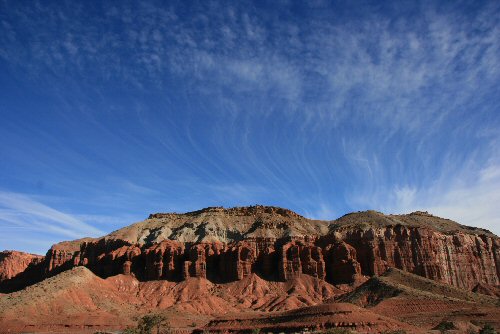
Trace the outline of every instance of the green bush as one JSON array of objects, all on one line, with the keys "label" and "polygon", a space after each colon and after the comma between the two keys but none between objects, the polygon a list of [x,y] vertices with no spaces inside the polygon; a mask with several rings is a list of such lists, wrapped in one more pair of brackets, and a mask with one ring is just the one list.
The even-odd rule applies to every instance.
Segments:
[{"label": "green bush", "polygon": [[441,333],[445,333],[446,331],[451,330],[457,329],[453,323],[449,321],[442,321],[441,323],[437,325],[434,329],[439,330]]},{"label": "green bush", "polygon": [[167,319],[166,315],[160,314],[151,313],[140,317],[137,321],[137,327],[127,328],[121,333],[126,334],[168,334],[170,331],[170,326]]},{"label": "green bush", "polygon": [[493,327],[489,324],[485,324],[481,329],[479,332],[479,334],[497,334],[497,333]]}]

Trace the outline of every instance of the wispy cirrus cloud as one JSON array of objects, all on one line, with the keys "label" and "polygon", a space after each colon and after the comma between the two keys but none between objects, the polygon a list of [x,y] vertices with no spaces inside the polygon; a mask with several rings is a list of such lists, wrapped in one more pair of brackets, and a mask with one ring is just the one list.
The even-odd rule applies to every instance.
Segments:
[{"label": "wispy cirrus cloud", "polygon": [[[418,208],[423,209],[440,216],[456,220],[460,223],[471,226],[480,226],[488,229],[498,235],[500,235],[500,209],[498,203],[500,203],[500,165],[496,164],[484,168],[474,173],[457,177],[449,184],[445,186],[441,185],[427,189],[408,189],[410,196],[402,200],[398,198],[395,207],[396,210],[414,211]],[[400,197],[396,191],[396,197]]]},{"label": "wispy cirrus cloud", "polygon": [[[84,212],[97,207],[96,226],[120,223],[106,217],[133,210],[134,217],[142,217],[150,210],[185,211],[208,205],[241,205],[261,202],[285,206],[311,216],[331,219],[350,210],[377,209],[392,212],[425,209],[447,215],[455,202],[457,211],[448,215],[463,223],[482,225],[467,214],[485,212],[484,224],[493,225],[495,192],[483,178],[496,164],[500,118],[497,111],[500,82],[500,4],[496,1],[439,3],[345,3],[334,6],[285,3],[263,8],[254,2],[222,3],[215,1],[194,4],[180,1],[164,6],[147,1],[94,4],[89,2],[64,6],[39,1],[28,7],[15,1],[0,0],[0,67],[24,88],[20,99],[34,104],[7,106],[8,116],[0,126],[5,139],[0,146],[7,160],[0,169],[17,180],[1,187],[12,190],[37,176],[54,193],[62,193]],[[51,221],[54,229],[64,229],[59,220],[49,220],[39,209],[28,221]],[[4,207],[3,216],[22,224],[16,209]],[[82,222],[92,222],[91,215],[71,215]],[[27,164],[25,154],[34,157]]]},{"label": "wispy cirrus cloud", "polygon": [[2,191],[0,194],[0,224],[5,228],[15,228],[25,232],[32,232],[47,233],[56,235],[62,238],[79,238],[89,236],[93,237],[102,235],[105,233],[98,228],[88,224],[72,215],[61,212],[33,199],[26,195],[15,193]]},{"label": "wispy cirrus cloud", "polygon": [[[424,127],[428,130],[439,129],[446,120],[461,112],[460,107],[482,92],[480,87],[489,87],[499,77],[500,67],[497,55],[500,49],[498,20],[500,16],[498,5],[492,2],[485,4],[475,15],[452,10],[443,15],[433,6],[422,7],[419,18],[404,16],[396,18],[361,6],[356,9],[361,16],[347,21],[322,19],[297,21],[293,20],[273,24],[274,14],[261,15],[254,6],[222,5],[215,2],[193,9],[188,22],[180,17],[181,7],[159,8],[145,1],[134,12],[125,4],[106,7],[93,24],[67,16],[63,8],[39,3],[30,10],[18,11],[11,9],[4,22],[6,33],[2,42],[10,47],[3,50],[2,56],[11,64],[26,66],[26,59],[36,57],[38,61],[31,64],[33,74],[39,73],[42,67],[49,67],[57,76],[69,74],[81,83],[96,87],[108,81],[118,80],[143,90],[156,89],[167,90],[172,80],[182,79],[182,86],[196,94],[204,94],[219,112],[224,112],[218,101],[236,101],[232,110],[257,115],[284,112],[302,121],[309,120],[312,127],[331,126],[337,127],[345,123],[357,122],[386,129],[389,134],[401,128],[421,135]],[[49,29],[32,34],[26,48],[11,19],[18,18],[28,31],[34,28],[42,17]],[[71,9],[83,17],[91,12],[91,8],[76,5]],[[97,27],[106,27],[109,20],[119,24],[123,29],[108,29],[103,33]],[[284,5],[284,12],[291,9]],[[279,108],[273,108],[278,100]]]},{"label": "wispy cirrus cloud", "polygon": [[486,228],[500,236],[500,208],[498,204],[500,200],[500,165],[498,161],[491,161],[484,166],[470,163],[462,167],[459,172],[454,171],[450,176],[444,173],[429,185],[416,182],[399,184],[391,186],[387,184],[382,184],[370,190],[351,190],[349,198],[353,205],[365,209],[373,208],[388,213],[407,213],[415,211],[428,211],[433,214],[454,220],[462,224]]}]

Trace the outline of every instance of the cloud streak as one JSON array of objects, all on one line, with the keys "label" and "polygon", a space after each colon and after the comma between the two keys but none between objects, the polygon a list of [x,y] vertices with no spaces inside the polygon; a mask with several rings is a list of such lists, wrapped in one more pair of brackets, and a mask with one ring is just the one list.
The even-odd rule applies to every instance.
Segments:
[{"label": "cloud streak", "polygon": [[[335,6],[286,3],[272,6],[249,2],[225,4],[214,1],[200,3],[174,2],[165,7],[148,1],[93,4],[89,2],[60,6],[40,1],[29,7],[15,1],[0,0],[0,68],[5,73],[0,110],[3,114],[0,171],[10,178],[0,180],[0,186],[11,193],[27,193],[42,197],[48,193],[56,195],[80,223],[94,220],[77,217],[97,217],[95,226],[104,228],[112,216],[144,217],[150,211],[186,211],[209,205],[240,205],[260,203],[285,206],[306,215],[330,219],[352,210],[373,209],[395,212],[417,209],[433,211],[471,225],[494,226],[495,178],[485,181],[499,163],[500,114],[498,110],[500,91],[500,4],[496,1],[435,3],[339,3]],[[3,217],[11,226],[24,226],[17,212],[21,212],[32,221],[65,230],[68,218],[29,202],[31,213],[5,199]],[[76,235],[88,229],[75,221]]]},{"label": "cloud streak", "polygon": [[5,227],[14,226],[23,230],[34,230],[40,232],[47,232],[58,235],[65,238],[79,238],[87,236],[99,236],[104,234],[103,231],[80,220],[70,215],[54,209],[37,201],[36,201],[25,195],[2,191],[0,194],[0,223]]}]

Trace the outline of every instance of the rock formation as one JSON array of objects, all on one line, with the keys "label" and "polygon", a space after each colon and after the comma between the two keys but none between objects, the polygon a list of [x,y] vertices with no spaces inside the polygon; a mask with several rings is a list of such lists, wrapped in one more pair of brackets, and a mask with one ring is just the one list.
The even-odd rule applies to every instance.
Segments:
[{"label": "rock formation", "polygon": [[[241,208],[210,208],[183,214],[153,214],[147,219],[97,239],[90,238],[56,244],[47,253],[43,261],[39,258],[25,259],[14,269],[0,258],[0,292],[15,290],[76,266],[86,266],[102,278],[120,274],[131,275],[142,281],[155,280],[180,281],[193,277],[206,278],[213,282],[228,282],[240,280],[254,273],[267,280],[287,281],[304,274],[335,284],[353,284],[382,273],[392,267],[468,290],[481,286],[498,286],[500,274],[500,239],[488,231],[464,226],[423,212],[418,212],[407,215],[385,215],[372,211],[353,213],[330,222],[307,219],[289,210],[274,207],[254,206]],[[18,274],[28,267],[33,262],[30,280]]]},{"label": "rock formation", "polygon": [[323,279],[325,278],[325,263],[323,259],[323,252],[321,248],[313,245],[314,243],[310,244],[294,241],[285,244],[280,248],[281,255],[278,268],[278,274],[280,279],[285,281],[301,274],[306,274]]},{"label": "rock formation", "polygon": [[445,234],[427,227],[412,227],[399,225],[382,228],[370,228],[366,230],[351,230],[342,232],[342,240],[356,249],[356,257],[361,267],[361,273],[368,276],[379,275],[392,267],[468,290],[472,290],[479,282],[494,286],[499,284],[500,264],[500,241],[498,237],[483,234],[477,235],[458,232],[451,234]]},{"label": "rock formation", "polygon": [[360,280],[362,271],[359,263],[357,260],[357,252],[353,247],[346,243],[341,241],[326,246],[324,250],[325,256],[327,260],[327,279],[335,284],[349,284]]},{"label": "rock formation", "polygon": [[2,251],[0,254],[0,281],[5,281],[13,278],[25,271],[30,267],[35,266],[39,263],[43,261],[43,256],[31,254],[15,251]]}]

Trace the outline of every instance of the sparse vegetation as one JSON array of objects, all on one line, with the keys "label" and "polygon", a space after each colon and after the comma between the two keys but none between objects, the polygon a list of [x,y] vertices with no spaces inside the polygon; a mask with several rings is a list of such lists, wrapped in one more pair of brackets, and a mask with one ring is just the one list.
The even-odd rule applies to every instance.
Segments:
[{"label": "sparse vegetation", "polygon": [[166,316],[162,314],[151,313],[140,317],[137,321],[137,326],[135,327],[128,328],[123,331],[123,334],[166,334],[170,333],[170,326]]},{"label": "sparse vegetation", "polygon": [[330,328],[324,331],[324,334],[353,334],[353,331],[350,330],[346,328],[334,327],[336,328]]},{"label": "sparse vegetation", "polygon": [[399,329],[395,330],[390,330],[382,331],[381,334],[404,334],[408,333],[404,330],[402,329]]},{"label": "sparse vegetation", "polygon": [[442,333],[446,333],[448,330],[452,330],[457,329],[453,323],[449,321],[442,321],[441,323],[437,325],[434,329],[438,330]]},{"label": "sparse vegetation", "polygon": [[122,331],[122,334],[137,334],[139,333],[137,329],[135,328],[128,327]]},{"label": "sparse vegetation", "polygon": [[496,330],[489,324],[486,324],[480,329],[479,334],[497,334]]}]

